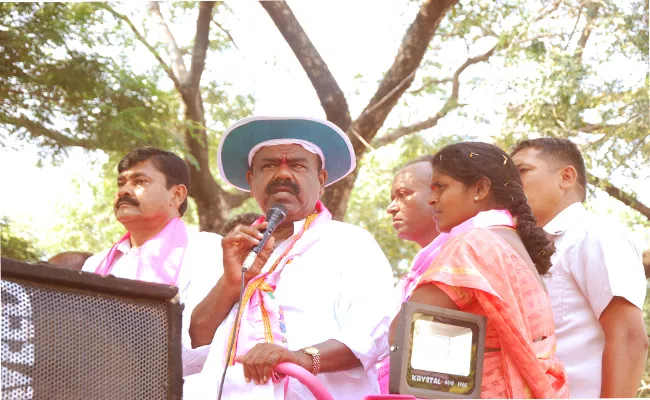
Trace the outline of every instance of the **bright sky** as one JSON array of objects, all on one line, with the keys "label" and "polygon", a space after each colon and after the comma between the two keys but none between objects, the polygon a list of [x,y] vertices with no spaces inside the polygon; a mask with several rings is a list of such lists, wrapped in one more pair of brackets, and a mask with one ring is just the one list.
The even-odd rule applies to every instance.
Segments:
[{"label": "bright sky", "polygon": [[[381,8],[373,0],[291,1],[290,6],[346,94],[353,118],[359,114],[376,89],[377,83],[391,64],[404,34],[418,9],[414,1],[406,10],[402,2],[382,2]],[[230,30],[240,50],[233,49],[220,55],[209,55],[205,76],[217,76],[232,84],[231,93],[252,94],[256,100],[255,113],[259,115],[300,115],[325,117],[316,94],[297,60],[265,11],[255,0],[239,0],[228,3],[235,17],[217,16],[218,20]],[[37,168],[38,154],[35,146],[15,144],[0,150],[0,187],[13,189],[0,198],[0,215],[6,215],[20,224],[33,227],[32,232],[37,239],[45,239],[52,234],[50,229],[61,217],[61,204],[79,204],[94,201],[90,193],[77,193],[72,181],[93,182],[98,180],[99,169],[89,165],[89,159],[106,159],[102,153],[89,155],[78,149],[71,150],[69,158],[60,166]],[[488,81],[479,89],[471,93],[461,91],[461,100],[470,103],[469,111],[499,109],[512,98],[498,94],[509,74],[514,73],[495,62],[476,66],[466,72],[465,80],[478,75],[489,76]],[[504,117],[494,114],[489,123],[478,124],[471,118],[447,117],[426,135],[469,132],[485,140],[499,133]],[[383,129],[424,119],[436,112],[441,104],[438,100],[420,100],[415,107],[396,109],[389,117]],[[189,43],[195,31],[195,19],[182,26],[173,26],[172,30],[179,43]],[[463,45],[447,50],[445,60],[453,70],[468,57]],[[600,196],[593,204],[598,211],[616,216],[622,209],[617,203]],[[128,52],[135,66],[149,67],[155,61],[144,49]],[[621,79],[637,80],[638,70],[622,67],[619,60],[607,73],[617,73]],[[637,182],[640,200],[650,203],[650,188]],[[124,3],[120,11],[146,8],[145,2]],[[650,246],[650,231],[637,231],[637,238]],[[487,50],[493,43],[485,42],[471,56]],[[521,68],[515,73],[524,76],[532,72]],[[150,39],[154,39],[157,32],[153,26]],[[119,52],[123,50],[114,47],[106,52]],[[631,71],[627,77],[619,71]]]}]

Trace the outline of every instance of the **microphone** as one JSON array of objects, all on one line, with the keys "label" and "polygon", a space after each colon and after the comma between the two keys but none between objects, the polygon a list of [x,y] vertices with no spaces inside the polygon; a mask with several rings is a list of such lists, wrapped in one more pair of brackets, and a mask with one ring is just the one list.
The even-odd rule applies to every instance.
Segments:
[{"label": "microphone", "polygon": [[242,271],[245,272],[252,266],[257,256],[273,233],[276,228],[283,222],[287,215],[287,209],[283,204],[275,203],[266,211],[266,220],[268,225],[259,244],[253,247],[251,251],[246,258],[242,266]]},{"label": "microphone", "polygon": [[[266,218],[268,225],[259,244],[251,249],[242,266],[240,295],[239,300],[235,314],[234,326],[238,326],[239,320],[239,308],[242,302],[242,298],[245,288],[244,284],[246,271],[252,266],[258,254],[264,246],[278,225],[284,221],[287,215],[287,210],[284,205],[277,203],[271,206],[267,211]],[[225,365],[220,383],[217,400],[221,400],[226,375],[232,354],[236,334],[231,337],[227,352],[226,365]]]}]

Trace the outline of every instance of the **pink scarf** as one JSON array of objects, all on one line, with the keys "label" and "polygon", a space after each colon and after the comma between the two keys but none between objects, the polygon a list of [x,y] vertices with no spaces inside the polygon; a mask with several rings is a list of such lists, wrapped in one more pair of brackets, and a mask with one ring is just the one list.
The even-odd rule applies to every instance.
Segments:
[{"label": "pink scarf", "polygon": [[[331,220],[331,214],[319,200],[316,206],[316,213],[308,216],[301,230],[290,238],[284,251],[269,270],[252,279],[247,286],[240,307],[240,323],[238,327],[233,326],[230,335],[236,334],[235,344],[230,365],[234,364],[234,356],[247,354],[256,343],[274,343],[286,346],[286,328],[282,311],[273,294],[281,275],[282,269],[296,257],[304,253],[319,239],[317,235],[309,235],[303,239],[303,235],[308,229]],[[263,218],[255,222],[263,222]],[[229,341],[226,341],[226,351]]]},{"label": "pink scarf", "polygon": [[[138,263],[136,275],[137,280],[171,285],[175,285],[179,274],[188,240],[187,227],[178,216],[169,221],[157,235],[144,243],[140,248],[141,254],[138,258]],[[131,239],[128,231],[120,240],[114,244],[97,268],[95,273],[102,275],[109,275],[113,267],[118,245],[123,242]]]},{"label": "pink scarf", "polygon": [[[494,226],[514,226],[514,221],[512,216],[508,210],[489,210],[480,213],[451,229],[450,233],[441,233],[428,245],[422,249],[418,253],[415,257],[411,269],[407,275],[402,278],[396,287],[397,307],[394,312],[395,316],[401,308],[402,303],[408,301],[421,277],[441,251],[445,243],[452,238],[475,228],[486,228]],[[381,394],[388,394],[389,366],[389,356],[379,363],[378,377]]]},{"label": "pink scarf", "polygon": [[[320,235],[311,228],[331,221],[331,214],[319,200],[313,214],[307,217],[299,232],[297,232],[282,245],[276,249],[262,273],[254,278],[247,284],[239,309],[239,323],[237,327],[230,321],[225,335],[219,336],[219,329],[212,344],[223,339],[224,346],[219,355],[213,358],[214,362],[208,359],[201,374],[209,378],[228,363],[235,366],[228,371],[224,387],[224,398],[235,398],[243,400],[282,398],[288,387],[288,379],[284,379],[284,385],[280,385],[281,377],[273,375],[272,380],[263,385],[252,385],[245,382],[243,371],[240,365],[234,365],[234,358],[245,354],[258,343],[273,343],[283,346],[288,346],[283,310],[275,296],[274,292],[281,278],[284,267],[309,249],[320,240]],[[227,360],[227,348],[234,334],[235,344],[231,359]],[[236,317],[231,315],[227,318],[233,322]],[[260,219],[256,223],[264,220]]]}]

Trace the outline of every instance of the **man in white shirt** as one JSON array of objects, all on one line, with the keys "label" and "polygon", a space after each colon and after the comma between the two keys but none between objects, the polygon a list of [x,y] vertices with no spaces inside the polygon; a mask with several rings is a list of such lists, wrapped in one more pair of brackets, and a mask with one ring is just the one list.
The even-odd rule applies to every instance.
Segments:
[{"label": "man in white shirt", "polygon": [[182,346],[183,376],[199,373],[207,355],[208,346],[192,349],[188,331],[191,314],[195,305],[204,298],[221,274],[221,236],[207,232],[190,232],[180,218],[187,208],[187,195],[190,183],[189,168],[183,160],[173,153],[151,147],[146,147],[133,150],[118,163],[117,193],[115,197],[114,208],[116,219],[126,227],[127,233],[109,249],[105,250],[87,259],[82,270],[100,274],[179,286],[179,298],[185,307],[183,313]]},{"label": "man in white shirt", "polygon": [[575,144],[565,139],[543,138],[520,142],[511,155],[519,170],[529,204],[538,222],[555,242],[556,251],[552,258],[553,265],[548,276],[544,278],[552,302],[557,338],[557,355],[565,365],[570,385],[570,396],[579,398],[614,397],[634,397],[639,386],[647,355],[648,340],[643,319],[642,310],[646,292],[646,283],[639,249],[620,227],[605,224],[586,211],[582,204],[586,196],[586,173],[583,159]]},{"label": "man in white shirt", "polygon": [[[224,274],[206,299],[194,309],[190,333],[195,344],[200,345],[212,339],[211,349],[202,374],[202,388],[192,398],[216,399],[225,365],[229,364],[223,388],[223,399],[313,399],[308,389],[295,380],[274,376],[273,369],[280,362],[294,363],[313,373],[336,399],[359,399],[378,392],[376,362],[388,353],[387,333],[390,322],[393,284],[390,265],[374,238],[362,228],[332,220],[331,215],[319,200],[326,186],[343,178],[355,168],[355,157],[350,141],[340,129],[326,121],[303,118],[281,118],[251,117],[238,122],[223,134],[218,152],[219,165],[222,178],[239,189],[250,191],[264,213],[278,202],[287,208],[287,218],[278,227],[245,278],[247,285],[239,311],[240,323],[234,324],[238,305],[242,264],[253,246],[258,244],[267,223],[241,228],[223,238]],[[228,349],[233,337],[232,357],[228,358]]]}]

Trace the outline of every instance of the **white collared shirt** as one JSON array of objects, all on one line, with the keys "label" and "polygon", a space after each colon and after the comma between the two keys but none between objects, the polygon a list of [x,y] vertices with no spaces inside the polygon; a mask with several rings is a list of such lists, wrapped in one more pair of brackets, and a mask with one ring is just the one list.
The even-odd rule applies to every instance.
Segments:
[{"label": "white collared shirt", "polygon": [[[194,307],[205,298],[222,274],[222,258],[221,235],[209,232],[196,232],[188,231],[188,243],[183,256],[183,264],[179,272],[177,283],[180,301],[184,306],[182,317],[182,346],[183,376],[200,373],[207,356],[210,345],[192,349],[189,333],[190,318]],[[138,261],[142,247],[132,249],[129,241],[124,241],[118,245],[113,265],[110,274],[116,277],[135,280],[138,265]],[[111,249],[107,249],[87,259],[81,271],[94,273],[99,265]]]},{"label": "white collared shirt", "polygon": [[[387,335],[391,320],[393,304],[393,279],[390,265],[378,244],[370,234],[360,227],[332,220],[316,225],[304,232],[302,239],[310,241],[317,234],[318,240],[301,255],[296,257],[283,269],[274,294],[283,308],[289,350],[297,350],[333,339],[345,344],[362,363],[362,367],[347,371],[331,373],[323,373],[316,375],[335,399],[359,400],[370,394],[379,394],[376,366],[377,361],[388,354],[388,344]],[[216,399],[229,335],[237,305],[235,305],[228,316],[218,328],[212,343],[209,356],[201,375],[201,384],[192,393],[184,392],[185,399]],[[285,399],[313,399],[310,391],[295,379],[290,379]],[[256,399],[266,400],[257,395],[255,383],[250,383],[245,394],[229,391],[226,383],[223,399],[241,399],[244,394]],[[262,271],[268,270],[291,240],[287,240],[275,249]],[[228,380],[243,375],[241,364],[237,363],[228,369]],[[304,220],[294,223],[294,232],[298,233],[304,224]],[[277,398],[283,391],[282,384],[277,384],[275,392]]]},{"label": "white collared shirt", "polygon": [[544,278],[551,300],[556,328],[557,342],[557,356],[565,365],[568,377],[570,396],[574,398],[595,398],[600,397],[602,368],[602,357],[605,341],[604,333],[598,319],[614,296],[622,297],[642,310],[646,292],[646,283],[640,250],[622,228],[606,223],[587,211],[581,203],[574,203],[565,209],[543,228],[555,243],[556,251],[552,258],[552,266],[549,277]]}]

